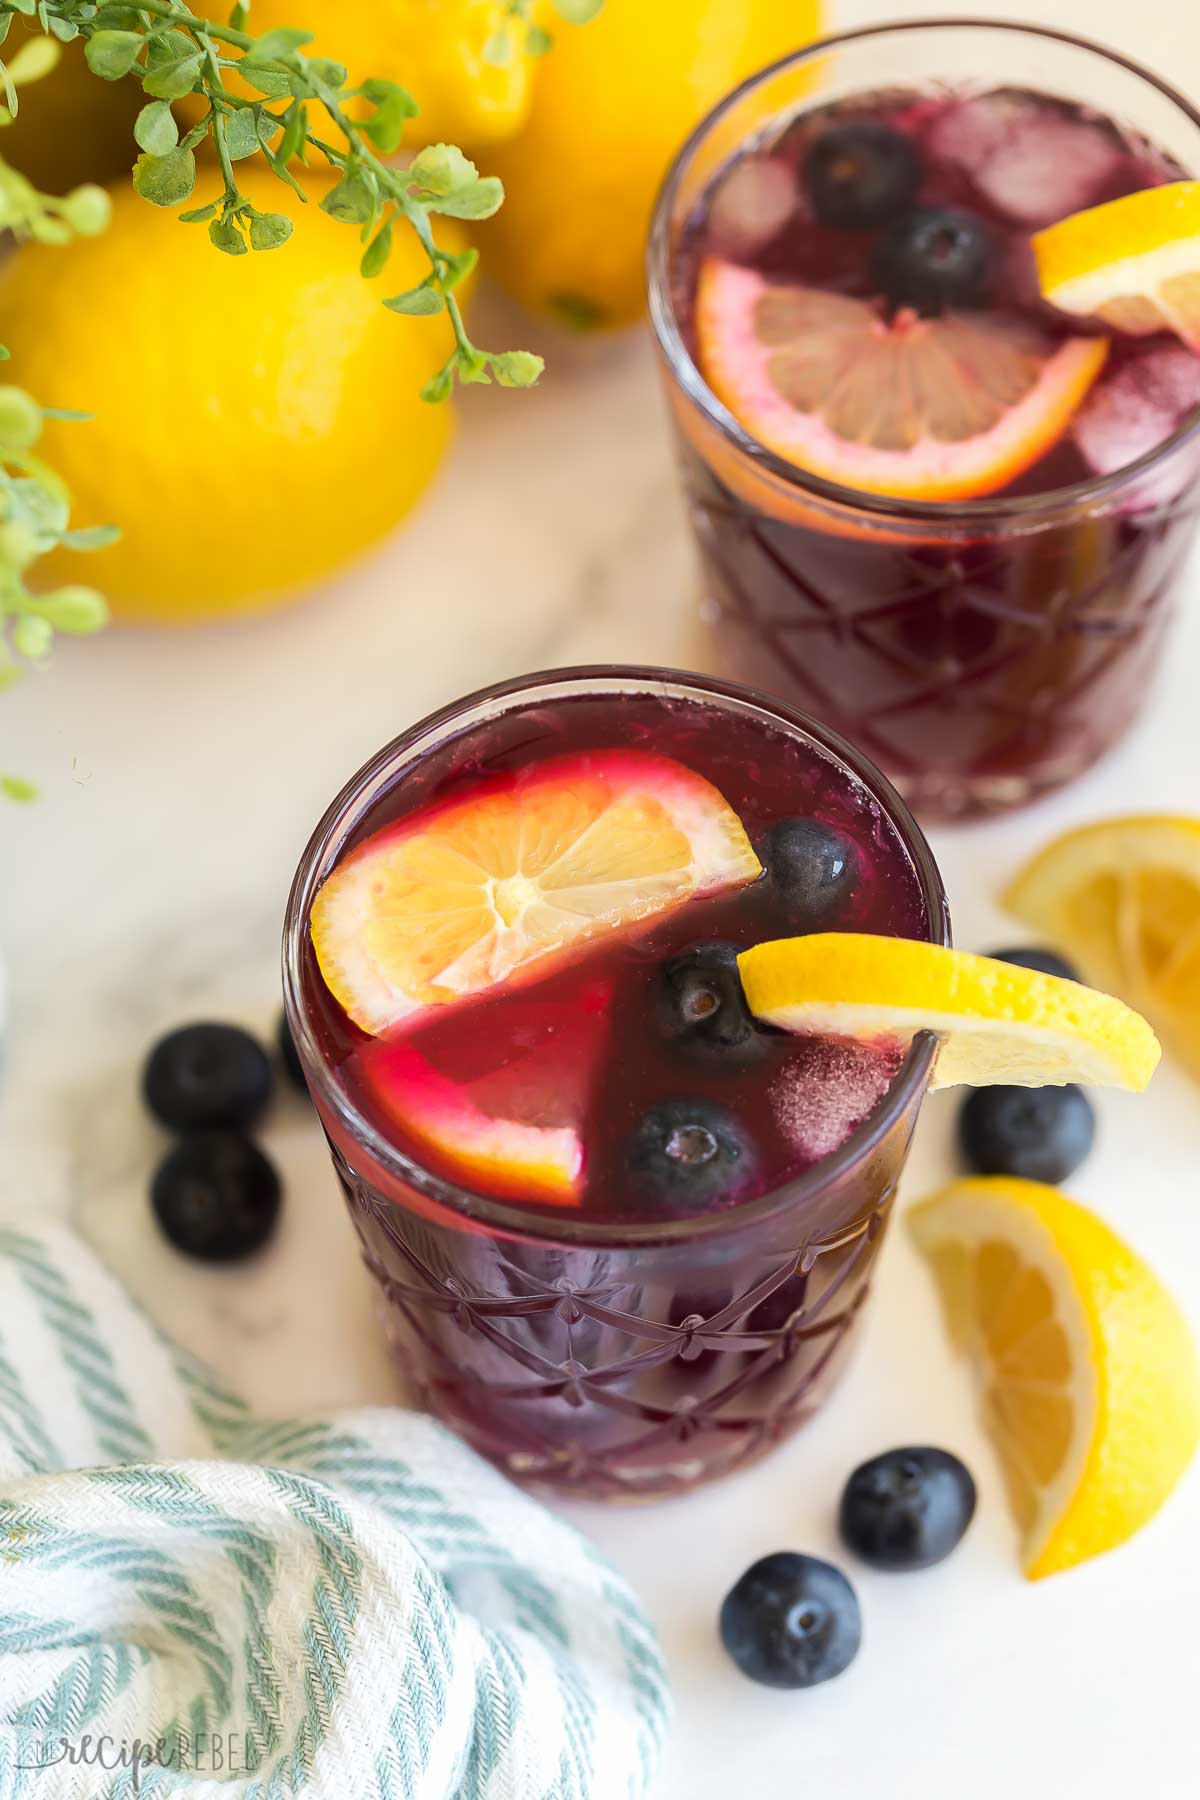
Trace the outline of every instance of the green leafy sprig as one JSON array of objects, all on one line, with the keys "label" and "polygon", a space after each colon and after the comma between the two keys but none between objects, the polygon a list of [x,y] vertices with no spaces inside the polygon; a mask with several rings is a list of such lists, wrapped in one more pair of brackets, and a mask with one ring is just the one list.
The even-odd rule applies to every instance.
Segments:
[{"label": "green leafy sprig", "polygon": [[[234,5],[226,25],[198,16],[179,0],[0,0],[0,45],[6,43],[14,16],[37,22],[45,36],[29,38],[0,69],[0,127],[16,117],[19,88],[50,73],[64,43],[83,38],[88,66],[102,80],[138,79],[147,97],[135,124],[134,189],[153,205],[182,209],[196,186],[198,146],[211,137],[222,179],[220,199],[179,213],[182,224],[204,224],[216,250],[235,256],[280,248],[293,232],[289,216],[256,208],[238,185],[237,165],[257,157],[304,202],[308,197],[296,171],[319,156],[339,177],[319,203],[326,214],[359,230],[362,273],[369,280],[385,274],[398,224],[415,232],[430,268],[418,286],[389,296],[382,303],[399,315],[447,314],[455,336],[452,355],[421,391],[430,403],[447,400],[456,383],[530,387],[543,370],[542,358],[524,350],[492,352],[475,346],[467,333],[456,291],[475,265],[478,253],[443,250],[433,234],[433,215],[476,221],[494,215],[505,198],[500,180],[484,176],[455,145],[430,145],[403,166],[393,162],[418,103],[400,83],[374,78],[350,87],[343,63],[305,53],[313,34],[284,26],[256,36],[248,31],[250,0]],[[0,693],[31,667],[44,666],[57,632],[81,634],[99,630],[107,620],[106,604],[97,590],[73,583],[50,592],[31,592],[25,577],[39,556],[56,547],[98,549],[120,535],[113,525],[72,530],[67,486],[34,451],[45,418],[84,419],[87,415],[42,407],[20,387],[0,385]],[[61,197],[44,194],[0,157],[0,231],[54,245],[104,230],[112,207],[106,191],[88,183]],[[533,0],[507,0],[504,24],[484,49],[489,62],[509,63],[521,30],[525,53],[538,56],[550,48],[551,36],[532,19]],[[567,23],[584,24],[600,11],[604,0],[554,0],[556,12]],[[173,107],[190,94],[202,101],[202,116],[182,134]],[[0,794],[17,801],[34,797],[31,784],[0,771]],[[251,89],[249,96],[229,88],[231,74]]]},{"label": "green leafy sprig", "polygon": [[[537,57],[546,54],[553,46],[553,36],[533,18],[534,0],[507,0],[503,22],[484,46],[483,55],[485,60],[494,66],[505,67],[511,64],[517,52],[517,27],[521,28],[522,47],[526,55]],[[599,14],[604,0],[555,0],[555,9],[561,18],[572,24],[586,24]]]},{"label": "green leafy sprig", "polygon": [[[409,91],[394,81],[374,78],[349,86],[344,63],[307,53],[313,33],[282,26],[256,36],[247,30],[250,6],[236,4],[226,25],[198,16],[179,0],[144,0],[133,6],[88,0],[0,0],[0,17],[17,12],[33,15],[58,39],[83,38],[88,66],[104,80],[138,79],[148,97],[134,128],[141,153],[134,168],[134,188],[151,203],[184,208],[197,182],[196,150],[211,138],[223,181],[220,199],[180,213],[181,222],[206,226],[215,248],[231,255],[279,248],[291,236],[292,222],[284,213],[259,210],[239,187],[237,164],[255,157],[306,201],[297,169],[318,157],[339,176],[320,204],[325,213],[357,229],[363,245],[361,268],[367,279],[384,275],[398,224],[413,230],[429,262],[429,273],[418,287],[387,297],[385,306],[406,314],[447,313],[455,338],[452,355],[421,392],[431,403],[446,400],[457,383],[528,387],[537,380],[543,360],[527,351],[491,351],[475,346],[467,332],[456,291],[477,260],[474,250],[454,254],[438,245],[432,225],[434,215],[477,221],[494,215],[505,198],[500,180],[486,176],[455,146],[426,147],[405,167],[392,161],[419,106]],[[204,104],[201,118],[182,134],[172,107],[193,94]],[[598,11],[597,0],[555,0],[561,17],[582,20]],[[513,26],[528,16],[531,0],[509,0]]]},{"label": "green leafy sprig", "polygon": [[[38,558],[58,545],[79,550],[101,548],[119,535],[112,526],[71,529],[69,492],[59,476],[35,452],[46,417],[81,420],[87,415],[41,406],[22,388],[0,383],[0,693],[20,679],[27,668],[45,665],[56,633],[87,634],[101,629],[109,616],[102,596],[92,587],[74,584],[35,593],[27,586],[26,575]],[[99,234],[108,223],[112,203],[102,187],[85,183],[61,198],[40,193],[27,179],[0,159],[0,229],[18,238],[62,245],[74,236]],[[58,61],[59,47],[52,37],[28,39],[2,72],[6,105],[0,107],[0,126],[10,123],[17,111],[17,90],[47,75]],[[0,771],[0,795],[12,801],[31,801],[36,791],[26,779]],[[11,20],[0,17],[0,43],[6,35]],[[0,345],[0,360],[8,360],[9,352]]]}]

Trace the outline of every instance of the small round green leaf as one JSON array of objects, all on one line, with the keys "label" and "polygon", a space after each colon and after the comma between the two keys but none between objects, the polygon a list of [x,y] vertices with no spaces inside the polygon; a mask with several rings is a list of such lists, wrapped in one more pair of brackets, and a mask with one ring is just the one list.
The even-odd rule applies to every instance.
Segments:
[{"label": "small round green leaf", "polygon": [[200,54],[185,55],[176,61],[159,64],[144,76],[142,86],[147,93],[158,98],[169,100],[181,98],[194,90],[200,77],[202,62]]},{"label": "small round green leaf", "polygon": [[130,73],[139,55],[144,41],[140,33],[127,31],[101,30],[93,35],[87,43],[84,55],[91,71],[107,80],[120,80]]},{"label": "small round green leaf", "polygon": [[466,220],[480,220],[493,216],[502,206],[504,199],[504,187],[497,177],[485,177],[456,192],[425,201],[429,211]]},{"label": "small round green leaf", "polygon": [[112,212],[111,196],[105,189],[94,183],[84,183],[72,190],[60,201],[59,210],[67,225],[81,236],[99,235],[107,228]]},{"label": "small round green leaf", "polygon": [[52,546],[53,540],[26,521],[18,519],[0,524],[0,565],[6,571],[23,572],[32,561]]},{"label": "small round green leaf", "polygon": [[373,179],[366,176],[362,170],[354,170],[346,175],[320,202],[321,209],[340,221],[362,224],[368,222],[376,212],[377,192]]},{"label": "small round green leaf", "polygon": [[210,239],[216,248],[229,255],[241,255],[247,253],[248,247],[233,218],[213,218],[209,226],[208,231]]},{"label": "small round green leaf", "polygon": [[306,72],[312,80],[328,88],[333,94],[337,94],[346,83],[348,73],[345,65],[328,58],[318,57],[311,57],[307,59]]},{"label": "small round green leaf", "polygon": [[445,303],[442,294],[435,288],[424,284],[390,297],[383,301],[384,306],[397,313],[413,316],[431,316],[442,311]]},{"label": "small round green leaf", "polygon": [[107,605],[102,595],[92,588],[80,585],[68,585],[39,597],[37,602],[38,614],[53,629],[73,635],[87,635],[102,629],[108,621],[109,614]]},{"label": "small round green leaf", "polygon": [[508,29],[502,28],[493,33],[485,42],[482,53],[483,60],[493,67],[502,68],[510,66],[514,59],[515,49],[512,36]]},{"label": "small round green leaf", "polygon": [[138,146],[147,153],[160,156],[166,154],[178,144],[178,129],[169,104],[165,101],[150,101],[141,110],[135,123],[134,134]]},{"label": "small round green leaf", "polygon": [[60,44],[53,37],[39,36],[24,43],[8,63],[9,76],[16,86],[28,85],[45,77],[57,66],[61,56]]},{"label": "small round green leaf", "polygon": [[48,653],[53,641],[53,628],[44,618],[30,614],[24,614],[17,619],[12,631],[12,644],[18,655],[33,660],[40,659]]},{"label": "small round green leaf", "polygon": [[444,196],[467,189],[478,181],[478,169],[456,146],[444,144],[430,145],[418,153],[407,171],[408,181],[425,195]]},{"label": "small round green leaf", "polygon": [[232,160],[241,160],[256,153],[260,147],[256,116],[257,107],[247,106],[224,116],[224,134],[227,149]]},{"label": "small round green leaf", "polygon": [[291,220],[283,214],[253,212],[250,217],[249,235],[252,248],[257,251],[269,250],[281,246],[292,236],[293,224]]},{"label": "small round green leaf", "polygon": [[294,28],[281,27],[269,31],[259,38],[246,54],[245,61],[257,65],[278,60],[292,55],[305,44],[313,41],[314,33]]},{"label": "small round green leaf", "polygon": [[42,430],[42,411],[32,397],[21,388],[10,385],[0,385],[0,446],[10,450],[26,450],[38,441]]},{"label": "small round green leaf", "polygon": [[192,151],[178,147],[164,155],[155,156],[142,153],[135,164],[133,178],[135,189],[142,197],[159,206],[174,206],[187,199],[194,189],[196,174],[195,156]]},{"label": "small round green leaf", "polygon": [[64,245],[71,240],[72,233],[66,222],[47,213],[43,213],[28,220],[28,229],[35,241],[52,245]]},{"label": "small round green leaf", "polygon": [[501,386],[513,388],[528,388],[536,383],[544,368],[544,359],[535,354],[523,351],[510,351],[491,355],[491,367],[497,381]]},{"label": "small round green leaf", "polygon": [[235,63],[239,75],[259,93],[269,98],[288,96],[292,91],[291,78],[285,70],[267,67],[260,68],[249,63],[245,57]]}]

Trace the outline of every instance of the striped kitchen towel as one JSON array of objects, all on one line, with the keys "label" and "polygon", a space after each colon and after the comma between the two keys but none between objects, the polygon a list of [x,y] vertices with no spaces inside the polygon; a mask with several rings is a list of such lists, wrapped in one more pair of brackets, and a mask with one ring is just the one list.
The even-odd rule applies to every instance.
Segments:
[{"label": "striped kitchen towel", "polygon": [[626,1586],[576,1532],[512,1486],[432,1419],[384,1407],[317,1419],[257,1420],[198,1363],[160,1335],[79,1240],[61,1228],[0,1229],[0,1800],[131,1800],[137,1795],[219,1800],[634,1800],[650,1790],[666,1729],[669,1702],[653,1633]]}]

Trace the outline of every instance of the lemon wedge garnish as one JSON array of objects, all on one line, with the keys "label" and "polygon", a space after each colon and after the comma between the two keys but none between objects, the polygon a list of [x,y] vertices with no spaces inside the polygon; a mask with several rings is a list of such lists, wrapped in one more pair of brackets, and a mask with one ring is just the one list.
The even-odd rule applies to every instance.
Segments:
[{"label": "lemon wedge garnish", "polygon": [[940,1039],[932,1086],[1003,1084],[1033,1086],[1080,1082],[1142,1090],[1161,1056],[1157,1040],[1147,1022],[1119,1000],[1078,984],[926,942],[860,934],[826,933],[768,942],[743,952],[738,961],[748,1004],[757,1017],[786,1030],[831,1036],[905,1041],[926,1030]]},{"label": "lemon wedge garnish", "polygon": [[1097,317],[1124,333],[1141,336],[1171,329],[1193,348],[1200,348],[1200,181],[1181,181],[1150,188],[1072,215],[1035,235],[1032,239],[1042,293],[1052,304],[1074,315]]},{"label": "lemon wedge garnish", "polygon": [[1033,1580],[1078,1564],[1126,1541],[1156,1513],[1175,1487],[1200,1442],[1200,1372],[1189,1331],[1175,1302],[1144,1262],[1095,1215],[1054,1188],[1002,1176],[959,1181],[909,1212],[911,1231],[937,1279],[952,1340],[976,1367],[987,1425],[999,1454],[1022,1539],[1024,1572]]}]

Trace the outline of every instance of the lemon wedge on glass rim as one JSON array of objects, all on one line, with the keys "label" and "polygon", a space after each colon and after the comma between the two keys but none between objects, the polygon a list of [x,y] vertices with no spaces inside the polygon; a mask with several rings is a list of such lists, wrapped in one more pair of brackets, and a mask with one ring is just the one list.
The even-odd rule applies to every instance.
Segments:
[{"label": "lemon wedge on glass rim", "polygon": [[910,1228],[937,1281],[951,1339],[976,1367],[987,1426],[999,1455],[1022,1540],[1024,1573],[1033,1580],[1076,1565],[1126,1541],[1157,1512],[1180,1480],[1200,1441],[1200,1372],[1192,1339],[1176,1303],[1145,1263],[1095,1215],[1054,1188],[1004,1176],[961,1180],[908,1212]]},{"label": "lemon wedge on glass rim", "polygon": [[1032,242],[1042,294],[1050,303],[1076,316],[1092,316],[1125,333],[1139,337],[1171,329],[1191,348],[1200,352],[1200,181],[1182,181],[1152,187],[1070,216],[1034,235]]},{"label": "lemon wedge on glass rim", "polygon": [[1138,1090],[1146,1087],[1162,1053],[1148,1022],[1121,1001],[1079,984],[935,944],[908,939],[832,932],[763,943],[741,953],[738,962],[747,1001],[754,1015],[785,1030],[833,1036],[906,1041],[926,1030],[940,1039],[931,1084],[935,1088],[964,1084],[1049,1085],[1080,1082]]}]

